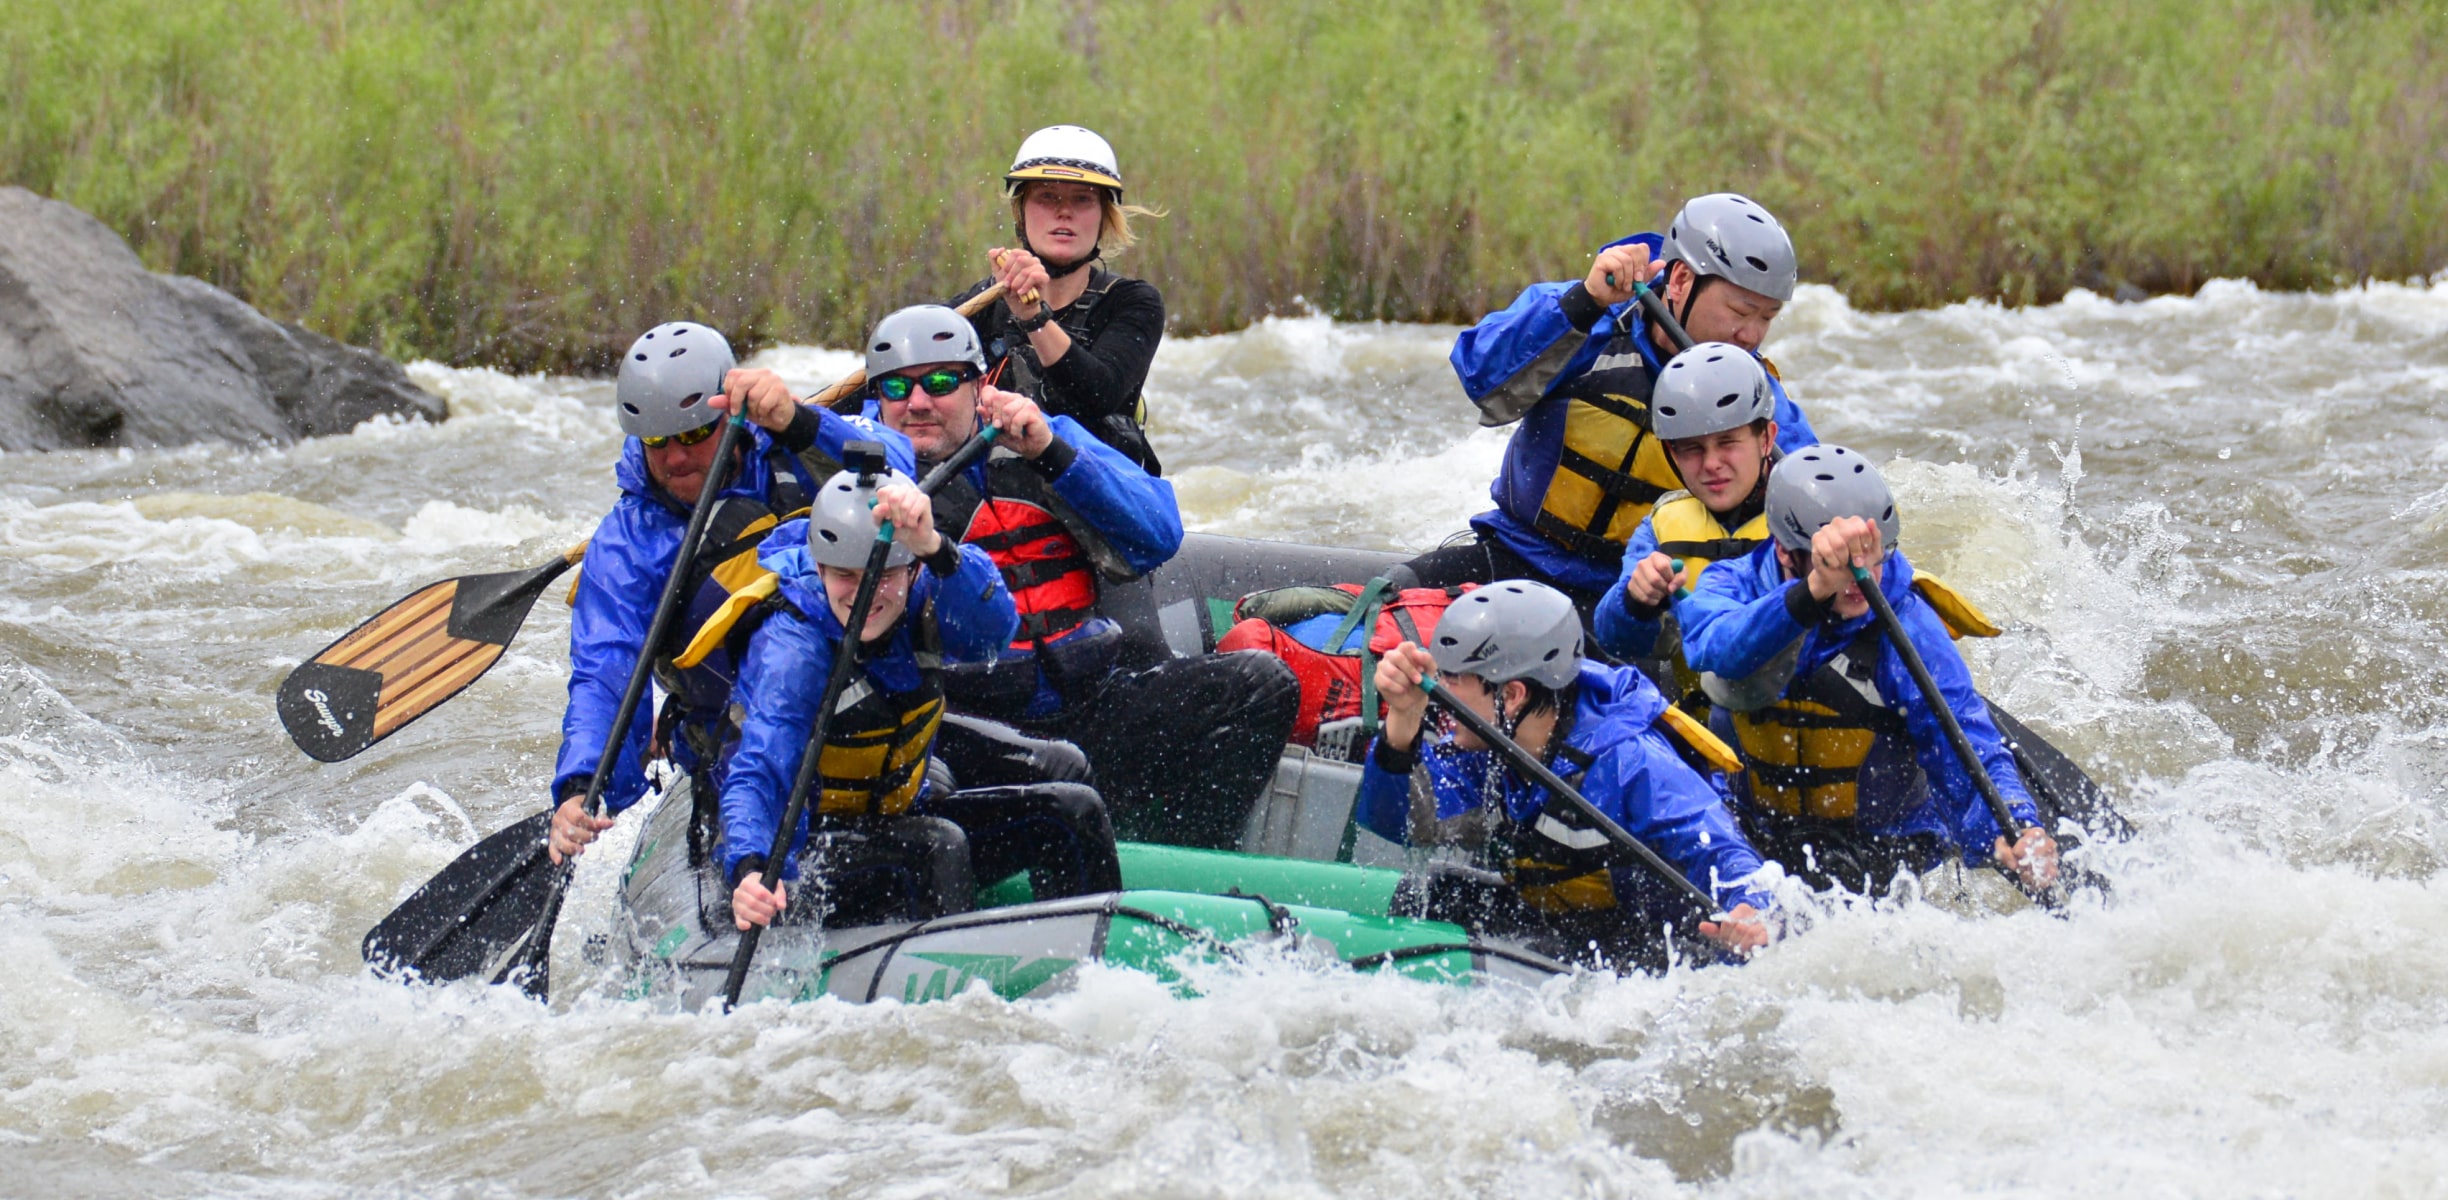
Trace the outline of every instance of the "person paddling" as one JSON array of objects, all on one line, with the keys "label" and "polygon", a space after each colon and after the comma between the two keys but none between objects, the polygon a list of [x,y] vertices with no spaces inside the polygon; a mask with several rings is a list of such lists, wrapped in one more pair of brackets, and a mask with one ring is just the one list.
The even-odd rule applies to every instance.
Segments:
[{"label": "person paddling", "polygon": [[[1002,431],[993,453],[946,483],[933,506],[939,530],[992,556],[1021,613],[1019,632],[992,668],[955,671],[949,682],[956,706],[1071,741],[1084,751],[1116,820],[1132,837],[1223,849],[1236,843],[1249,807],[1266,787],[1295,715],[1299,685],[1280,659],[1257,652],[1179,658],[1132,670],[1119,660],[1120,627],[1097,611],[1103,587],[1154,570],[1178,551],[1183,534],[1173,490],[1069,416],[1048,416],[1029,398],[982,383],[984,354],[969,323],[948,308],[921,304],[887,316],[869,337],[866,366],[877,414],[886,426],[907,435],[921,464],[939,461],[964,444],[984,419]],[[957,776],[973,771],[974,742],[964,736],[946,758]]]},{"label": "person paddling", "polygon": [[1152,475],[1161,475],[1161,464],[1146,437],[1142,388],[1165,327],[1163,301],[1156,287],[1093,264],[1136,243],[1130,219],[1162,214],[1123,202],[1123,178],[1113,150],[1104,138],[1078,125],[1058,125],[1038,130],[1023,141],[1004,179],[1018,245],[988,251],[992,275],[953,299],[956,305],[1000,282],[1004,297],[973,319],[989,363],[1004,366],[1003,384],[1038,403],[1047,414],[1072,418]]},{"label": "person paddling", "polygon": [[1562,957],[1588,962],[1592,946],[1611,961],[1663,966],[1666,943],[1658,930],[1689,915],[1689,905],[1580,812],[1514,772],[1466,729],[1426,740],[1426,675],[1551,767],[1611,819],[1729,910],[1723,920],[1700,922],[1697,932],[1725,950],[1745,953],[1770,941],[1769,897],[1749,883],[1762,864],[1714,786],[1685,762],[1660,725],[1681,720],[1639,671],[1584,659],[1582,620],[1567,596],[1536,581],[1502,581],[1457,598],[1442,617],[1429,650],[1407,640],[1379,660],[1374,681],[1386,704],[1386,725],[1368,755],[1356,812],[1369,829],[1400,844],[1411,841],[1411,772],[1424,761],[1441,819],[1492,807],[1510,854],[1499,882],[1448,869],[1420,885],[1426,915],[1532,940]]},{"label": "person paddling", "polygon": [[[1428,552],[1407,564],[1420,585],[1438,587],[1509,577],[1535,578],[1565,591],[1588,614],[1620,573],[1625,545],[1658,498],[1682,485],[1650,430],[1653,380],[1679,346],[1634,303],[1636,284],[1654,288],[1693,340],[1729,343],[1755,355],[1795,287],[1798,269],[1791,241],[1772,215],[1746,197],[1724,192],[1689,200],[1663,234],[1644,233],[1612,243],[1596,254],[1585,280],[1531,285],[1512,304],[1460,334],[1449,357],[1485,426],[1519,423],[1492,491],[1497,507],[1472,519],[1471,540]],[[1799,408],[1786,396],[1771,370],[1779,444],[1790,449],[1817,440]]]},{"label": "person paddling", "polygon": [[[720,857],[738,929],[771,923],[790,903],[787,882],[768,890],[758,876],[790,798],[836,655],[855,650],[854,673],[827,726],[808,809],[780,878],[795,880],[811,826],[822,835],[828,908],[834,921],[912,920],[968,910],[976,887],[1028,869],[1037,899],[1119,889],[1120,873],[1110,826],[1094,790],[1073,782],[948,793],[928,778],[927,764],[943,714],[943,665],[991,659],[1012,638],[1019,616],[990,558],[937,533],[931,499],[899,472],[878,483],[847,469],[825,483],[809,516],[777,528],[759,559],[779,580],[775,609],[754,629],[738,687],[740,730],[722,791]],[[893,546],[854,648],[847,627],[880,522],[891,522]]]},{"label": "person paddling", "polygon": [[1665,494],[1631,537],[1617,585],[1608,591],[1595,611],[1592,630],[1599,647],[1622,660],[1639,662],[1674,700],[1686,696],[1698,682],[1683,664],[1679,637],[1663,629],[1671,607],[1713,562],[1742,556],[1769,539],[1764,511],[1768,474],[1780,454],[1773,383],[1756,358],[1729,343],[1700,343],[1674,357],[1660,374],[1650,404],[1652,427],[1684,489]]},{"label": "person paddling", "polygon": [[[672,663],[694,629],[728,596],[726,564],[749,558],[782,516],[806,507],[820,468],[828,475],[850,441],[883,441],[896,464],[913,465],[907,441],[871,421],[798,405],[770,372],[739,370],[727,339],[706,325],[674,321],[647,331],[623,355],[615,389],[616,418],[627,437],[616,471],[621,493],[589,542],[572,599],[569,699],[550,793],[556,808],[549,841],[554,861],[577,855],[646,791],[644,762],[663,752],[691,776],[708,828],[720,780],[711,774],[728,733],[725,715],[737,662],[726,652],[683,670]],[[588,817],[581,804],[718,446],[721,421],[731,410],[743,412],[753,426],[681,592],[686,609],[655,653],[657,674],[669,698],[655,722],[633,721],[604,794],[604,816]]]},{"label": "person paddling", "polygon": [[[1862,455],[1840,446],[1812,446],[1787,454],[1770,476],[1764,504],[1772,541],[1702,573],[1692,595],[1676,605],[1684,652],[1717,705],[1711,721],[1740,751],[1744,768],[1734,783],[1739,810],[1760,847],[1806,881],[1867,891],[1883,886],[1900,871],[1919,874],[1955,853],[1974,866],[1994,860],[2028,888],[2045,889],[2057,879],[2058,846],[2042,828],[2024,781],[1952,641],[1939,602],[1953,603],[1950,593],[1927,595],[1897,543],[1901,523],[1887,483]],[[1868,569],[2022,832],[2009,843],[1898,652],[1885,637],[1851,569]]]}]

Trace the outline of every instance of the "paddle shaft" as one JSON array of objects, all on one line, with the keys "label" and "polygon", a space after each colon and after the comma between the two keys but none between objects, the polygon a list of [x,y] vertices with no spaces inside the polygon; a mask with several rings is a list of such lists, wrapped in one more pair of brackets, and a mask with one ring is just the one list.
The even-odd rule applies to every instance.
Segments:
[{"label": "paddle shaft", "polygon": [[1982,796],[2001,830],[2007,831],[2011,840],[2027,827],[2019,825],[1936,683],[1879,585],[1866,568],[1855,566],[1851,570],[1888,638],[1914,680],[1928,707],[1934,712],[1957,757]]},{"label": "paddle shaft", "polygon": [[[725,485],[735,453],[745,439],[746,420],[737,414],[727,420],[642,645],[612,722],[581,807],[589,818],[599,813],[604,792],[652,673],[653,661],[679,606],[679,597],[691,572],[688,568],[702,542],[721,489]],[[539,948],[547,948],[563,895],[574,870],[574,858],[563,862],[548,890],[526,953],[505,958],[503,978],[517,965],[536,957]]]},{"label": "paddle shaft", "polygon": [[[1677,351],[1686,350],[1696,343],[1667,307],[1662,298],[1643,281],[1635,280],[1632,285],[1635,297],[1652,322],[1665,332]],[[1616,276],[1611,272],[1605,277],[1610,285],[1616,284]]]},{"label": "paddle shaft", "polygon": [[1714,919],[1723,915],[1714,900],[1650,848],[1618,824],[1551,769],[1488,720],[1453,696],[1432,674],[1422,678],[1420,686],[1431,701],[1444,708],[1458,723],[1503,755],[1513,765],[1597,826],[1608,838],[1635,855],[1642,863],[1699,907],[1700,912]]},{"label": "paddle shaft", "polygon": [[[886,566],[894,531],[891,521],[882,521],[869,555],[806,743],[790,795],[759,877],[762,887],[770,893],[778,884],[789,849],[806,809],[808,796],[819,773],[819,764],[833,713],[857,660],[864,628]],[[929,495],[991,445],[996,430],[990,426],[979,431],[943,462],[932,469],[918,487]],[[765,926],[752,923],[741,937],[722,990],[724,1011],[735,1008]]]},{"label": "paddle shaft", "polygon": [[[838,382],[823,389],[803,402],[808,405],[832,408],[838,411],[844,408],[868,381],[863,367],[854,371]],[[973,317],[993,303],[1001,299],[1004,290],[1000,283],[995,283],[960,305],[954,310],[964,317]]]},{"label": "paddle shaft", "polygon": [[599,812],[602,794],[617,763],[619,752],[651,677],[654,658],[678,611],[680,595],[690,574],[688,567],[700,546],[732,464],[735,451],[745,437],[746,422],[741,415],[728,419],[712,463],[709,467],[650,625],[615,715],[601,755],[586,792],[582,808],[589,817]]}]

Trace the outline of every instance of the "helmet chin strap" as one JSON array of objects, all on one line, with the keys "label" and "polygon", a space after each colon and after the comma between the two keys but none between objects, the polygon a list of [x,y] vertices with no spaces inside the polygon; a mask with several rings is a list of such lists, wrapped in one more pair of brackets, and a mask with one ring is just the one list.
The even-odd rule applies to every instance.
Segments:
[{"label": "helmet chin strap", "polygon": [[1058,267],[1050,263],[1042,253],[1037,251],[1029,241],[1023,222],[1015,221],[1014,233],[1022,248],[1038,258],[1045,268],[1050,279],[1062,279],[1083,269],[1101,258],[1101,245],[1092,245],[1090,253],[1075,262]]}]

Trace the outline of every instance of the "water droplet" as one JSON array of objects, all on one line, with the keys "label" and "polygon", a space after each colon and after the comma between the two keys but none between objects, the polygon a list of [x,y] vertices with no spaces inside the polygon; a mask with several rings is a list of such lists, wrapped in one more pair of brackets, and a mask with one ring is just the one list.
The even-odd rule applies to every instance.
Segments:
[{"label": "water droplet", "polygon": [[2223,461],[2228,460],[2232,457],[2233,451],[2232,447],[2223,447],[2217,453],[2217,458]]}]

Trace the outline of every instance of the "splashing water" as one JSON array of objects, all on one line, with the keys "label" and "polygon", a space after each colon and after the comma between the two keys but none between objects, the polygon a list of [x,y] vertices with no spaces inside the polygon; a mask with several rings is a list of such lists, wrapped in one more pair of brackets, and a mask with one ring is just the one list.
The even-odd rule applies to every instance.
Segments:
[{"label": "splashing water", "polygon": [[[1820,432],[1889,464],[1910,550],[2009,626],[1969,652],[1987,689],[2111,783],[2140,834],[2101,851],[2117,897],[2067,915],[1975,916],[1935,895],[1814,910],[1808,931],[1747,966],[1474,993],[1328,971],[1294,953],[1211,975],[1190,1001],[1130,972],[1089,969],[1064,996],[1012,1005],[978,992],[935,1006],[762,1005],[724,1018],[623,1002],[609,980],[546,1008],[488,988],[402,989],[367,977],[355,954],[362,931],[468,843],[542,803],[563,697],[567,609],[548,597],[503,662],[470,692],[352,762],[321,767],[286,745],[270,697],[289,666],[423,581],[540,562],[586,535],[610,500],[617,439],[605,383],[416,366],[454,411],[443,426],[385,422],[289,448],[11,456],[0,489],[0,780],[0,1181],[5,1194],[1183,1196],[2074,1193],[2437,1194],[2448,1173],[2448,905],[2442,779],[2448,772],[2448,284],[2297,297],[2221,282],[2190,298],[1865,315],[1825,288],[1803,288],[1768,347]],[[1340,324],[1311,316],[1166,345],[1149,386],[1154,434],[1195,529],[1356,545],[1426,547],[1484,506],[1506,431],[1479,430],[1444,361],[1452,329]],[[584,935],[607,928],[618,841],[585,860],[555,970],[584,981]],[[842,352],[785,347],[763,361],[812,386],[855,364]]]}]

